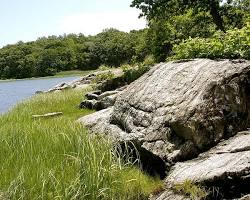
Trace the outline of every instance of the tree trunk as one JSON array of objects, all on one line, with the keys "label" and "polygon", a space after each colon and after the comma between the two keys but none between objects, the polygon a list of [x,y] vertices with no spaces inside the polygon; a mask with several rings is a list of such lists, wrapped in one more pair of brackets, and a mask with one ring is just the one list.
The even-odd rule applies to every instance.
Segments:
[{"label": "tree trunk", "polygon": [[217,28],[224,32],[225,32],[225,29],[223,24],[223,20],[219,12],[219,2],[216,0],[211,0],[209,1],[210,7],[210,13],[213,19],[213,22],[216,24]]}]

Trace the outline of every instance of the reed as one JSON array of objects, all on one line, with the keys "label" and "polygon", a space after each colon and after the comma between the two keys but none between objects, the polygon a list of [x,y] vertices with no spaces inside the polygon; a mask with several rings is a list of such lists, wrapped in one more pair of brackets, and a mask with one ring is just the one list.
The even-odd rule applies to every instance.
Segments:
[{"label": "reed", "polygon": [[[24,102],[19,104],[10,111],[0,117],[0,198],[11,199],[59,199],[96,200],[100,199],[109,200],[115,199],[120,200],[127,200],[146,199],[151,192],[162,186],[161,182],[146,175],[130,163],[123,160],[114,150],[112,142],[105,137],[89,135],[84,127],[75,122],[76,119],[93,111],[85,109],[81,110],[77,106],[82,98],[84,92],[69,90],[60,93],[44,94],[39,94]],[[64,115],[53,118],[43,119],[32,119],[32,115],[62,111]]]}]

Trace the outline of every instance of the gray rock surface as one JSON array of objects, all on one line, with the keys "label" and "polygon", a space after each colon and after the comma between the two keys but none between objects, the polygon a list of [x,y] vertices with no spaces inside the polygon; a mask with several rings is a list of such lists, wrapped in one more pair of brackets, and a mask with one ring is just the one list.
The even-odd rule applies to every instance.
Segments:
[{"label": "gray rock surface", "polygon": [[218,144],[218,145],[206,152],[199,155],[198,158],[188,161],[177,163],[174,165],[167,178],[166,177],[166,182],[170,187],[174,185],[183,183],[186,180],[191,180],[198,183],[211,183],[217,181],[229,181],[235,178],[239,179],[243,181],[250,180],[250,131],[244,131],[246,132],[241,132],[235,136]]},{"label": "gray rock surface", "polygon": [[96,109],[97,111],[98,105],[98,101],[94,99],[90,99],[92,100],[85,100],[80,103],[79,108],[84,109],[85,108],[92,109]]},{"label": "gray rock surface", "polygon": [[250,200],[250,194],[248,195],[246,195],[239,199],[240,200]]},{"label": "gray rock surface", "polygon": [[[148,199],[150,200],[191,200],[191,198],[185,196],[180,194],[177,194],[170,190],[167,190],[157,195],[153,195],[153,196]],[[197,200],[199,200],[198,198]]]},{"label": "gray rock surface", "polygon": [[112,69],[108,70],[98,71],[91,73],[83,77],[72,81],[67,83],[62,83],[57,85],[46,91],[44,92],[46,93],[50,92],[61,91],[67,89],[84,89],[90,86],[98,75],[104,74],[110,72],[114,74],[114,76],[118,76],[118,77],[122,75],[123,73],[124,72],[120,69],[118,68],[116,69]]},{"label": "gray rock surface", "polygon": [[[88,127],[91,133],[105,133],[109,135],[109,137],[111,132],[112,132],[112,136],[114,140],[119,140],[119,139],[121,136],[121,131],[117,126],[109,124],[110,120],[111,113],[113,112],[113,108],[112,107],[110,108],[104,109],[100,111],[94,113],[83,117],[78,120],[79,123],[84,123],[84,125]],[[125,132],[122,134],[126,134]]]},{"label": "gray rock surface", "polygon": [[119,91],[113,90],[115,91],[107,91],[102,93],[98,96],[97,100],[101,100],[106,97],[118,94]]},{"label": "gray rock surface", "polygon": [[117,97],[117,94],[121,91],[117,90],[114,90],[116,91],[108,91],[101,93],[97,94],[97,91],[95,91],[91,93],[88,93],[84,96],[88,99],[82,101],[79,106],[81,108],[86,108],[98,110],[98,111],[101,110],[105,109],[114,105]]},{"label": "gray rock surface", "polygon": [[[159,64],[154,67],[148,72],[128,86],[125,90],[118,94],[114,107],[109,113],[108,122],[98,131],[97,127],[101,127],[97,121],[90,127],[98,132],[109,130],[105,134],[114,135],[119,140],[128,140],[135,141],[141,145],[145,150],[149,151],[163,159],[168,163],[173,163],[195,157],[201,152],[217,144],[221,139],[235,135],[238,132],[247,128],[249,124],[250,106],[248,102],[250,98],[250,61],[238,60],[221,60],[215,61],[207,59],[196,59],[191,61],[173,62]],[[87,117],[81,120],[84,124]],[[98,112],[95,116],[99,116]],[[89,117],[93,118],[93,114]]]},{"label": "gray rock surface", "polygon": [[117,94],[114,94],[109,96],[103,97],[100,101],[99,99],[101,109],[105,109],[114,105],[117,97]]},{"label": "gray rock surface", "polygon": [[168,192],[170,188],[177,184],[183,184],[186,180],[190,180],[194,183],[198,183],[200,185],[205,185],[207,189],[210,188],[210,193],[208,199],[228,199],[248,200],[250,196],[248,195],[241,198],[242,195],[250,193],[250,189],[249,185],[250,181],[250,131],[245,131],[239,133],[235,136],[219,143],[208,151],[199,155],[198,157],[192,160],[177,163],[173,166],[165,180],[166,186],[166,192]]},{"label": "gray rock surface", "polygon": [[[228,197],[239,199],[242,194],[249,194],[250,170],[250,131],[240,132],[249,128],[250,116],[250,61],[238,60],[220,60],[216,61],[205,59],[196,59],[191,61],[173,62],[158,64],[147,73],[117,94],[114,106],[77,120],[84,124],[94,133],[104,133],[119,141],[132,141],[141,153],[141,160],[155,162],[154,167],[161,162],[156,161],[159,157],[165,164],[164,169],[170,170],[165,180],[168,189],[176,184],[181,183],[188,179],[208,186],[221,188],[221,199]],[[175,199],[188,199],[183,196],[174,194],[171,190],[167,189],[163,193],[152,197],[152,200]],[[150,152],[153,156],[144,152]],[[142,157],[147,154],[147,158]]]},{"label": "gray rock surface", "polygon": [[97,94],[92,93],[88,93],[84,96],[89,100],[94,100],[92,99],[97,100],[98,96]]}]

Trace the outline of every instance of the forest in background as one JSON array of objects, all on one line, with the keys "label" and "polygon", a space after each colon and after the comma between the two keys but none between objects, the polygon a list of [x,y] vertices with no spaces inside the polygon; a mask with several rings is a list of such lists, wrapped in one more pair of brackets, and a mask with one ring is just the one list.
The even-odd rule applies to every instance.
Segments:
[{"label": "forest in background", "polygon": [[149,27],[139,31],[123,32],[112,28],[106,29],[102,32],[94,36],[86,36],[82,34],[73,34],[58,36],[52,36],[39,38],[35,41],[31,42],[19,42],[13,45],[7,45],[0,49],[0,79],[37,77],[53,75],[58,72],[78,69],[83,70],[97,69],[101,65],[116,67],[126,64],[135,65],[144,61],[145,59],[150,58],[157,62],[175,59],[206,58],[239,58],[250,59],[250,0],[176,0],[133,0],[131,6],[141,10],[141,16],[146,17]]}]

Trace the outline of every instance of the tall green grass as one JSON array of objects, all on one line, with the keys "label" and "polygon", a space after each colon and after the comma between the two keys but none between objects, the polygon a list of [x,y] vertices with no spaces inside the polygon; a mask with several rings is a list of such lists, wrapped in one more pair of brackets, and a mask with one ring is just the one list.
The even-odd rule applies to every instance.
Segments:
[{"label": "tall green grass", "polygon": [[[83,127],[74,121],[81,116],[91,113],[93,111],[87,110],[79,110],[77,106],[83,96],[83,92],[69,90],[64,92],[38,95],[18,105],[9,112],[0,117],[0,199],[63,199],[96,200],[100,199],[109,200],[115,199],[120,200],[127,200],[146,199],[152,191],[157,190],[161,187],[161,182],[147,176],[133,166],[129,163],[124,163],[113,150],[111,142],[105,137],[89,135]],[[55,118],[41,119],[32,119],[32,114],[40,114],[59,111],[64,113],[63,115]]]}]

